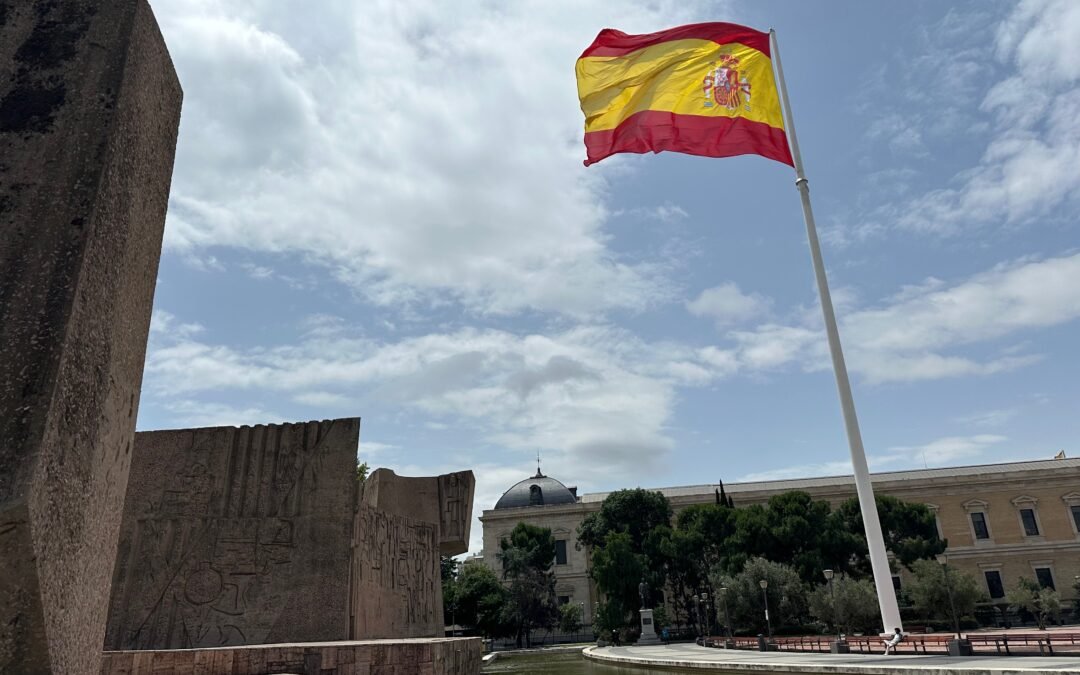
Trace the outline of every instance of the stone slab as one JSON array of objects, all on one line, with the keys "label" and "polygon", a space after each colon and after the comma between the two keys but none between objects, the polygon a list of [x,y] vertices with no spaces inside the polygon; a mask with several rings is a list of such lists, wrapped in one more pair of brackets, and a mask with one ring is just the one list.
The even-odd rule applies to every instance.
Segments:
[{"label": "stone slab", "polygon": [[387,469],[377,469],[364,482],[354,521],[354,541],[350,607],[350,637],[360,639],[438,636],[444,632],[439,555],[463,554],[468,548],[475,478],[470,470],[431,477],[402,477]]},{"label": "stone slab", "polygon": [[362,501],[368,505],[378,510],[403,516],[416,520],[438,524],[439,547],[441,555],[457,555],[468,551],[471,528],[475,478],[471,470],[462,471],[430,477],[411,477],[399,476],[389,469],[377,469],[365,480]]},{"label": "stone slab", "polygon": [[347,639],[351,535],[356,490],[355,470],[360,418],[301,423],[144,432],[136,434],[105,645],[108,650],[155,650]]},{"label": "stone slab", "polygon": [[639,609],[640,619],[640,625],[641,629],[639,638],[636,644],[639,646],[656,645],[661,643],[655,631],[654,618],[652,609]]},{"label": "stone slab", "polygon": [[480,672],[482,647],[480,638],[429,638],[423,639],[327,642],[260,645],[227,648],[157,651],[117,651],[105,652],[100,675],[152,675],[167,673],[174,675],[230,673],[234,675],[269,675],[281,673],[292,673],[308,675],[476,675]]},{"label": "stone slab", "polygon": [[146,0],[67,0],[47,2],[17,2],[0,4],[0,554],[0,672],[90,674],[98,670],[134,426],[179,121],[182,92],[160,32]]},{"label": "stone slab", "polygon": [[350,636],[356,639],[432,637],[444,631],[437,525],[376,509],[362,503],[357,506],[354,524],[350,602]]},{"label": "stone slab", "polygon": [[617,666],[675,668],[731,673],[788,673],[804,675],[828,674],[839,675],[1030,675],[1078,672],[1077,657],[992,656],[952,657],[941,655],[891,655],[796,653],[792,652],[758,652],[708,648],[690,644],[670,644],[650,647],[589,647],[582,652],[587,659]]}]

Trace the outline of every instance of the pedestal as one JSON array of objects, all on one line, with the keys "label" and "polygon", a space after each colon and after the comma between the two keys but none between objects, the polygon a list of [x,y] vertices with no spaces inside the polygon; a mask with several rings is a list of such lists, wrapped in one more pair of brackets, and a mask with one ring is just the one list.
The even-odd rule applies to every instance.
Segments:
[{"label": "pedestal", "polygon": [[637,645],[657,645],[662,643],[656,634],[655,629],[652,609],[640,609],[641,633]]},{"label": "pedestal", "polygon": [[953,639],[948,641],[947,646],[949,656],[969,656],[973,655],[972,645],[969,640],[963,639]]},{"label": "pedestal", "polygon": [[845,654],[850,653],[850,645],[844,640],[835,640],[830,643],[830,652],[836,654]]}]

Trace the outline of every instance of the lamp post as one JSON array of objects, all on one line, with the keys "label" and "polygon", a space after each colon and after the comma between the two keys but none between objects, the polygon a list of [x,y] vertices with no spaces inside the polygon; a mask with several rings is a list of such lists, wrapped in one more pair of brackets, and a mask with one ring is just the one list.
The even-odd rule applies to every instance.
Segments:
[{"label": "lamp post", "polygon": [[768,598],[767,593],[768,581],[763,579],[759,581],[759,585],[763,592],[764,605],[765,609],[765,615],[767,626],[768,637],[770,641],[772,639],[771,622],[769,615]]},{"label": "lamp post", "polygon": [[701,598],[704,614],[704,619],[703,623],[704,629],[704,634],[706,638],[712,633],[712,612],[709,603],[709,596],[707,592],[701,592]]},{"label": "lamp post", "polygon": [[963,639],[960,630],[959,618],[956,611],[955,603],[952,592],[948,564],[948,559],[946,554],[941,554],[936,557],[943,570],[944,579],[956,636],[956,639],[948,641],[948,650],[950,655],[972,655],[972,649],[969,641]]},{"label": "lamp post", "polygon": [[843,639],[841,632],[841,622],[840,615],[836,601],[834,585],[833,586],[834,570],[830,569],[824,569],[823,573],[827,581],[829,588],[832,605],[834,622],[837,634],[836,639],[830,647],[830,653],[849,653],[850,649],[847,643]]},{"label": "lamp post", "polygon": [[700,601],[700,596],[695,593],[692,597],[694,604],[695,611],[694,616],[695,631],[700,638],[701,634],[701,624]]},{"label": "lamp post", "polygon": [[732,628],[726,599],[728,590],[725,586],[719,589],[724,613],[726,632],[728,643],[724,645],[727,648],[733,648],[734,646]]}]

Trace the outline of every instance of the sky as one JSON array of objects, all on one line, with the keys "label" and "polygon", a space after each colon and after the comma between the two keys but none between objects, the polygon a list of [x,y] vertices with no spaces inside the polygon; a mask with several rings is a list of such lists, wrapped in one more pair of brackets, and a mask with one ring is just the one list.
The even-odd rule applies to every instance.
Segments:
[{"label": "sky", "polygon": [[[616,156],[586,169],[574,60],[603,27],[639,34],[697,21],[725,21],[776,30],[871,471],[1011,461],[1080,453],[1080,86],[1080,4],[1068,0],[1019,2],[532,2],[151,0],[185,94],[138,421],[139,430],[362,417],[359,460],[412,476],[473,469],[478,513],[537,467],[583,492],[850,473],[850,463],[792,169],[758,156],[712,159],[673,154]],[[473,551],[480,548],[480,523],[473,523]]]}]

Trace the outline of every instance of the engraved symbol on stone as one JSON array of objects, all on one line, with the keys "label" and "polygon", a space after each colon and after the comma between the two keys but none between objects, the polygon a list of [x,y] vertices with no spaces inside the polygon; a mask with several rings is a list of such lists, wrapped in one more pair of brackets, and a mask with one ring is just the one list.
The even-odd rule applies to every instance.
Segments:
[{"label": "engraved symbol on stone", "polygon": [[223,584],[221,575],[210,567],[209,563],[200,563],[199,568],[187,577],[184,592],[186,599],[194,605],[201,605],[209,603],[216,599],[221,593],[223,589]]}]

